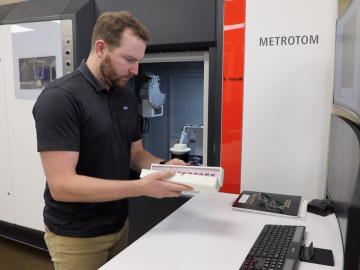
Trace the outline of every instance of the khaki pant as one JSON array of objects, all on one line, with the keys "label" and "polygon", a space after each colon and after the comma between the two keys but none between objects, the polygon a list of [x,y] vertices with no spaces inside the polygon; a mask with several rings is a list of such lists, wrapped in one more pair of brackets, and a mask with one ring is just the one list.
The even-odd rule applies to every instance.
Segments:
[{"label": "khaki pant", "polygon": [[90,238],[77,238],[61,236],[54,234],[45,226],[45,241],[56,270],[97,270],[103,265],[127,247],[128,243],[128,237],[129,223],[127,219],[123,228],[118,233],[102,236]]}]

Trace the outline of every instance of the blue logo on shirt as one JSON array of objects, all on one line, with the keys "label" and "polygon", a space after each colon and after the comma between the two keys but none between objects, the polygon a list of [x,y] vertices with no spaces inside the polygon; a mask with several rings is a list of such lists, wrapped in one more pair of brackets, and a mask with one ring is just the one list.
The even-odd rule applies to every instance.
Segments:
[{"label": "blue logo on shirt", "polygon": [[122,107],[125,109],[123,110],[128,110],[128,107],[126,106]]}]

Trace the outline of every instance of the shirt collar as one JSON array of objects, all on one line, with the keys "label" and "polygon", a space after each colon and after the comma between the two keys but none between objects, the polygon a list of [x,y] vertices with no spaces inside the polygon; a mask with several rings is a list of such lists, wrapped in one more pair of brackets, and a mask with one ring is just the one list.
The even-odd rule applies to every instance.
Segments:
[{"label": "shirt collar", "polygon": [[[81,63],[78,69],[88,81],[94,88],[96,92],[99,92],[104,90],[108,91],[107,90],[93,74],[88,67],[86,63],[86,62],[85,58]],[[112,88],[111,86],[111,89],[116,91],[117,92],[121,91],[117,88]]]}]

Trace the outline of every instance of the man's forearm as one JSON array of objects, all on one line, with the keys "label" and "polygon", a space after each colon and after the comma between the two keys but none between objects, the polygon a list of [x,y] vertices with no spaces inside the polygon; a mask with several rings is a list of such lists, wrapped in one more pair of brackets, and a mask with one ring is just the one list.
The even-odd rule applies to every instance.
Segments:
[{"label": "man's forearm", "polygon": [[54,199],[58,201],[71,202],[101,202],[117,200],[129,197],[134,197],[142,195],[141,184],[138,180],[131,181],[119,180],[108,180],[79,175],[75,175],[68,180],[60,181],[58,183],[62,183],[55,186],[50,186],[50,191]]},{"label": "man's forearm", "polygon": [[162,159],[156,157],[151,154],[147,151],[146,150],[142,150],[131,157],[131,168],[136,171],[140,173],[142,169],[150,169],[151,164],[156,163],[154,164],[158,164]]}]

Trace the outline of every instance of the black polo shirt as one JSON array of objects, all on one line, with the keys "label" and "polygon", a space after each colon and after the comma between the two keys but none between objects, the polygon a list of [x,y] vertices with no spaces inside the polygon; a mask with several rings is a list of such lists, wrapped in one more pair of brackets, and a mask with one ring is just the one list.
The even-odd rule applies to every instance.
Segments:
[{"label": "black polo shirt", "polygon": [[[71,151],[79,151],[79,159],[76,168],[76,172],[81,175],[111,180],[125,180],[129,179],[131,143],[141,139],[137,97],[134,91],[127,87],[107,90],[94,76],[83,61],[79,68],[70,74],[56,80],[50,84],[42,92],[34,106],[33,113],[36,124],[38,151],[52,150]],[[92,237],[109,234],[121,230],[128,214],[128,199],[99,203],[72,203],[55,201],[52,197],[47,183],[44,194],[45,202],[44,221],[48,228],[55,234],[73,237]]]}]

